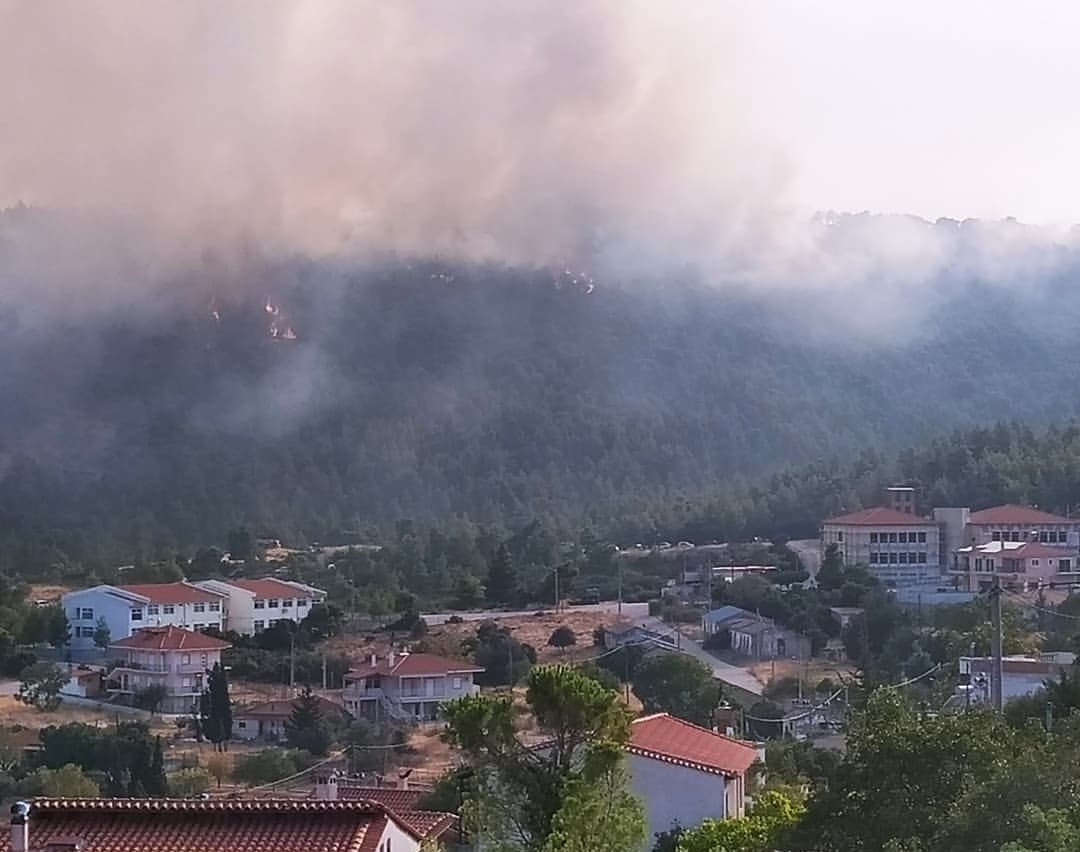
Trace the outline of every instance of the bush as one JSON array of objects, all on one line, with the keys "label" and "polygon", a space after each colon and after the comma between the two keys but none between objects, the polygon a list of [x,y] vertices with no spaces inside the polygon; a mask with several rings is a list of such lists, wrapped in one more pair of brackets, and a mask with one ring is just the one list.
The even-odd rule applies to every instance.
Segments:
[{"label": "bush", "polygon": [[555,629],[550,636],[547,643],[549,646],[564,649],[576,645],[577,641],[576,633],[569,626],[564,624]]},{"label": "bush", "polygon": [[447,620],[446,624],[459,624],[464,623],[464,619],[460,616],[456,615],[451,615]]},{"label": "bush", "polygon": [[92,798],[100,796],[101,791],[97,783],[86,775],[81,767],[68,763],[56,769],[40,768],[24,779],[20,786],[23,794],[36,795],[53,798]]},{"label": "bush", "polygon": [[192,768],[181,769],[167,777],[169,795],[178,798],[194,798],[206,792],[212,785],[213,779],[210,773],[204,769],[196,767]]}]

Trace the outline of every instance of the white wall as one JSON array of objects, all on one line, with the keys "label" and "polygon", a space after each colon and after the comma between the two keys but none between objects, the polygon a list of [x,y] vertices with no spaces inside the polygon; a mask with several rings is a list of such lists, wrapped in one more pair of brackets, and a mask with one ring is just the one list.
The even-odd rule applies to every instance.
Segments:
[{"label": "white wall", "polygon": [[224,621],[224,629],[234,631],[242,635],[249,635],[253,633],[252,623],[253,617],[252,613],[254,594],[223,581],[213,580],[205,580],[193,584],[208,591],[220,593],[227,596],[225,607],[227,612]]},{"label": "white wall", "polygon": [[421,843],[400,828],[393,819],[389,819],[378,844],[375,848],[377,852],[418,852]]},{"label": "white wall", "polygon": [[725,794],[725,777],[632,754],[627,758],[632,791],[643,800],[647,819],[647,840],[644,849],[651,849],[655,841],[655,834],[669,830],[677,824],[691,828],[706,819],[717,819],[726,817]]}]

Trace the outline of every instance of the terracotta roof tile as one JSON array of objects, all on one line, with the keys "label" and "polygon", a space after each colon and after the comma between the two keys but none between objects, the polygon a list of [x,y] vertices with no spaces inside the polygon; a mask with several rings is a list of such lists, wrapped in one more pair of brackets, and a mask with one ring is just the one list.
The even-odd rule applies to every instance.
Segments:
[{"label": "terracotta roof tile", "polygon": [[828,519],[823,524],[830,525],[871,526],[931,526],[935,524],[931,519],[898,511],[888,507],[874,507]]},{"label": "terracotta roof tile", "polygon": [[[289,718],[299,698],[266,701],[244,708],[234,710],[234,718],[249,718],[253,717],[266,718]],[[324,716],[335,715],[346,716],[350,715],[343,706],[321,696],[315,696]]]},{"label": "terracotta roof tile", "polygon": [[627,749],[630,753],[711,773],[733,777],[744,773],[758,758],[757,750],[748,744],[719,734],[664,713],[634,719]]},{"label": "terracotta roof tile", "polygon": [[[294,852],[365,852],[375,850],[389,818],[387,811],[374,802],[335,802],[296,800],[41,799],[32,801],[30,816],[31,849],[40,849],[61,838],[78,838],[88,852]],[[416,832],[402,822],[402,827],[412,835]],[[6,839],[0,850],[10,850]]]},{"label": "terracotta roof tile", "polygon": [[291,583],[271,578],[261,579],[238,579],[225,581],[229,584],[253,593],[257,599],[285,599],[308,596],[311,592],[301,584],[295,585]]},{"label": "terracotta roof tile", "polygon": [[1076,524],[1077,522],[1059,515],[1052,514],[1035,508],[1018,505],[1007,504],[970,513],[969,523],[977,525],[1043,525],[1050,524],[1055,525]]},{"label": "terracotta roof tile", "polygon": [[438,837],[454,825],[457,819],[455,814],[420,809],[419,804],[423,791],[407,789],[338,785],[338,800],[349,801],[370,801],[382,805],[403,822],[410,826],[416,833],[426,838],[431,836]]},{"label": "terracotta roof tile", "polygon": [[1006,559],[1011,558],[1077,558],[1077,550],[1066,546],[1054,546],[1036,542],[1025,542],[1018,548],[1003,551],[1001,555]]},{"label": "terracotta roof tile", "polygon": [[184,582],[173,583],[116,585],[115,588],[136,595],[147,598],[151,604],[177,604],[221,601],[225,595],[211,592]]},{"label": "terracotta roof tile", "polygon": [[468,662],[422,653],[411,653],[397,656],[392,668],[386,658],[378,659],[373,667],[370,661],[349,671],[349,676],[357,678],[375,675],[400,677],[484,672],[484,668]]},{"label": "terracotta roof tile", "polygon": [[110,643],[110,647],[137,650],[161,651],[178,650],[223,650],[231,647],[230,643],[204,634],[169,625],[162,627],[150,627],[137,629],[131,636]]}]

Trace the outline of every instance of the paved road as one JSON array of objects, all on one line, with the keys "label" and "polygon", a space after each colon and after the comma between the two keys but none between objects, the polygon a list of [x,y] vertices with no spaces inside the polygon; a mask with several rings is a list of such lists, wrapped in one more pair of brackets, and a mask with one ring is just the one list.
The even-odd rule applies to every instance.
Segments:
[{"label": "paved road", "polygon": [[14,696],[17,692],[20,685],[18,681],[0,681],[0,696]]},{"label": "paved road", "polygon": [[[722,661],[706,650],[697,642],[680,634],[680,649],[703,663],[713,671],[715,677],[726,683],[736,686],[759,697],[762,693],[763,685],[748,670]],[[657,632],[670,632],[671,628],[655,617],[649,617],[637,622]]]},{"label": "paved road", "polygon": [[810,540],[794,540],[786,542],[786,546],[795,553],[803,567],[810,575],[811,579],[815,578],[820,568],[821,560],[820,542],[814,538]]},{"label": "paved road", "polygon": [[[456,612],[422,613],[421,616],[429,626],[444,624],[449,618],[456,616],[467,622],[480,621],[491,618],[509,618],[530,616],[539,611],[540,607],[531,609],[511,611],[499,610],[485,610]],[[572,613],[576,612],[617,613],[619,605],[614,601],[564,607],[564,612]],[[635,621],[648,616],[648,603],[627,603],[623,602],[622,607],[622,616]]]}]

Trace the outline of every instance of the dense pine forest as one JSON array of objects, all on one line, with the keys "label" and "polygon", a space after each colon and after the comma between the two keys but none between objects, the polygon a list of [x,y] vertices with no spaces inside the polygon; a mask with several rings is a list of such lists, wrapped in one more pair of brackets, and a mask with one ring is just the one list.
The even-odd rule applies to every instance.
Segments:
[{"label": "dense pine forest", "polygon": [[394,259],[362,264],[284,260],[223,269],[210,260],[184,280],[149,297],[88,308],[85,298],[34,315],[16,300],[0,304],[0,395],[0,569],[25,571],[67,561],[103,565],[223,543],[236,527],[298,543],[387,539],[399,521],[445,529],[484,527],[504,536],[536,520],[565,537],[584,529],[624,545],[647,539],[813,536],[822,515],[870,500],[884,483],[902,479],[919,485],[927,503],[986,503],[1006,498],[1065,508],[1080,501],[1080,444],[1075,427],[1043,428],[1080,414],[1080,351],[1075,343],[1080,301],[1064,272],[1013,288],[956,275],[906,290],[895,282],[871,290],[716,286],[689,274],[663,282],[592,278],[583,272]]}]

